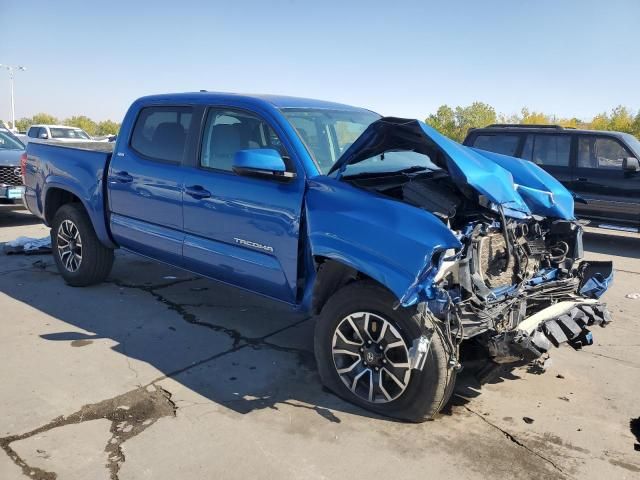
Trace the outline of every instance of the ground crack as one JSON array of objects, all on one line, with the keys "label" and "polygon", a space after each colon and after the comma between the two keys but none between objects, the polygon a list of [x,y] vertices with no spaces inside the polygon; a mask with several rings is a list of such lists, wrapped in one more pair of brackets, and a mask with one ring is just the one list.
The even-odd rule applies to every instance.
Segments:
[{"label": "ground crack", "polygon": [[493,428],[499,431],[508,439],[512,442],[551,465],[555,469],[562,473],[563,475],[567,475],[555,462],[529,447],[516,438],[514,435],[488,420],[486,417],[478,413],[472,409],[465,405],[462,405],[467,411],[473,414],[479,418],[484,422]]},{"label": "ground crack", "polygon": [[107,454],[107,462],[105,466],[109,470],[111,480],[118,480],[118,473],[125,458],[122,449],[122,443],[138,435],[156,422],[161,417],[174,417],[177,408],[168,391],[156,385],[150,385],[145,388],[139,388],[113,398],[96,403],[83,406],[80,410],[67,416],[61,416],[54,419],[45,425],[26,433],[0,438],[0,446],[22,471],[24,475],[36,480],[56,480],[56,473],[47,471],[28,465],[10,445],[14,442],[19,441],[50,430],[67,425],[105,418],[111,421],[110,431],[111,435],[104,449]]},{"label": "ground crack", "polygon": [[311,368],[315,368],[315,361],[312,353],[306,350],[292,347],[281,346],[267,341],[267,339],[284,331],[295,327],[309,320],[309,317],[285,326],[261,337],[249,337],[245,336],[238,331],[234,329],[202,320],[196,315],[187,311],[185,305],[171,300],[156,290],[167,288],[178,284],[195,280],[197,278],[189,278],[187,279],[179,279],[173,282],[165,283],[158,285],[141,285],[125,283],[119,280],[113,280],[112,283],[121,288],[137,289],[150,294],[158,301],[165,305],[168,309],[177,313],[185,322],[206,328],[225,334],[231,338],[232,342],[232,350],[238,349],[242,345],[247,345],[256,348],[266,348],[291,353],[297,355],[300,363]]}]

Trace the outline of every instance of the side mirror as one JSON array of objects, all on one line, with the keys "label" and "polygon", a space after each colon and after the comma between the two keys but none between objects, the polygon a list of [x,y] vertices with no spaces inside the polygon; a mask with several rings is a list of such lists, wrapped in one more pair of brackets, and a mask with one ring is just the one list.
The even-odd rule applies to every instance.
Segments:
[{"label": "side mirror", "polygon": [[44,133],[41,133],[39,136],[40,139],[49,139],[48,134]]},{"label": "side mirror", "polygon": [[635,172],[640,171],[640,163],[638,159],[633,157],[625,157],[627,158],[623,158],[623,160],[622,167],[625,172]]},{"label": "side mirror", "polygon": [[232,167],[234,172],[240,175],[266,177],[284,180],[290,180],[297,175],[293,172],[287,172],[284,160],[279,152],[273,149],[268,149],[253,149],[241,150],[235,153]]}]

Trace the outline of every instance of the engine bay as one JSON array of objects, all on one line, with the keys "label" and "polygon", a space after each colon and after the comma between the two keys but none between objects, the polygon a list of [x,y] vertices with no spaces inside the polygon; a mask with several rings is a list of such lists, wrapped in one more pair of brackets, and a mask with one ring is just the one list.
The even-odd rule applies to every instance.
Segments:
[{"label": "engine bay", "polygon": [[[434,278],[433,296],[427,303],[428,313],[444,323],[457,343],[473,338],[488,348],[494,360],[503,362],[537,357],[550,348],[549,338],[556,347],[564,341],[577,348],[592,342],[587,326],[606,323],[610,318],[605,306],[597,301],[611,279],[612,266],[610,262],[586,262],[582,260],[582,227],[578,221],[548,218],[532,215],[515,218],[506,215],[502,208],[487,204],[475,191],[464,191],[452,182],[446,171],[439,169],[427,172],[347,177],[342,179],[354,185],[428,211],[441,220],[460,240],[462,247],[459,251],[450,250],[439,253],[437,273]],[[556,321],[561,315],[546,320],[532,331],[523,331],[520,327],[525,320],[557,304],[574,305],[563,314],[567,318]],[[585,286],[594,281],[600,289],[587,291]],[[591,306],[582,304],[588,300]]]}]

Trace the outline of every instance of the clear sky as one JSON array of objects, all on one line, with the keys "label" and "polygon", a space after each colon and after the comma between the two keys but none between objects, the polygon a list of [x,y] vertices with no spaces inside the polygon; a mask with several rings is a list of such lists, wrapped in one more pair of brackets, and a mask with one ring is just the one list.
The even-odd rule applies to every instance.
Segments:
[{"label": "clear sky", "polygon": [[[640,0],[546,0],[526,1],[500,0],[431,2],[426,0],[325,0],[309,2],[299,0],[219,1],[162,0],[148,1],[24,1],[0,0],[0,63],[24,65],[29,69],[16,75],[16,114],[18,118],[43,111],[62,117],[83,113],[95,119],[119,120],[132,100],[146,94],[205,89],[221,91],[273,93],[324,99],[367,107],[387,115],[423,118],[442,104],[465,105],[477,100],[492,104],[499,113],[517,113],[522,106],[558,115],[586,118],[620,104],[640,110]],[[0,70],[0,118],[10,118],[8,74]]]}]

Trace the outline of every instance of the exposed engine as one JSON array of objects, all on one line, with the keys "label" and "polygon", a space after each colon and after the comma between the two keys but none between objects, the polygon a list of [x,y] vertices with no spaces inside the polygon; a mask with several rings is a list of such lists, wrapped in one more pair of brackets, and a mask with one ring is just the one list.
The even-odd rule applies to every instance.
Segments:
[{"label": "exposed engine", "polygon": [[[445,324],[456,341],[473,338],[485,345],[496,362],[535,358],[554,345],[566,342],[577,348],[590,343],[589,325],[606,323],[609,319],[606,308],[596,300],[605,288],[612,271],[611,262],[582,262],[582,228],[578,222],[531,216],[521,219],[507,217],[501,208],[483,204],[483,199],[469,192],[462,192],[451,182],[447,173],[441,170],[422,174],[352,179],[358,187],[373,190],[431,212],[443,221],[456,235],[463,246],[461,250],[441,252],[439,271],[434,279],[434,296],[427,304],[429,313]],[[591,281],[604,289],[587,292],[585,285]],[[547,319],[546,309],[557,304],[561,306]],[[526,323],[532,317],[541,321]]]}]

